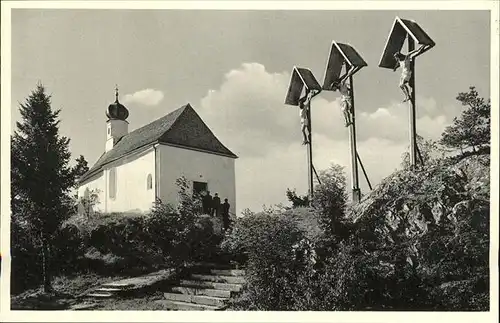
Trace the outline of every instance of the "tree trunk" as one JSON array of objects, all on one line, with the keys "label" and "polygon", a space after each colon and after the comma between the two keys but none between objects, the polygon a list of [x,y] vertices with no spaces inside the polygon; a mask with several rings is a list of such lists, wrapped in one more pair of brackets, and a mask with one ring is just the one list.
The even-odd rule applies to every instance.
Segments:
[{"label": "tree trunk", "polygon": [[43,289],[45,293],[51,292],[52,290],[50,271],[49,258],[50,260],[50,250],[48,244],[48,242],[44,234],[42,234],[42,269],[43,285]]}]

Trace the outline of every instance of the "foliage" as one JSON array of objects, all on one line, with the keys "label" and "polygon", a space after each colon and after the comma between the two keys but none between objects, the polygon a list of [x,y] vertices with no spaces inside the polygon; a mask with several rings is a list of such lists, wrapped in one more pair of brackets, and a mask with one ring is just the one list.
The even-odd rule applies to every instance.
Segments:
[{"label": "foliage", "polygon": [[74,161],[76,161],[76,165],[72,168],[73,176],[75,180],[75,185],[77,184],[77,180],[83,176],[83,175],[89,171],[88,163],[85,159],[83,155],[81,155]]},{"label": "foliage", "polygon": [[290,310],[294,303],[294,294],[289,292],[290,282],[295,280],[302,272],[309,261],[307,240],[303,232],[299,229],[291,218],[284,216],[279,216],[260,213],[249,217],[239,218],[223,246],[236,253],[247,255],[248,259],[246,263],[248,276],[247,278],[249,287],[245,292],[244,298],[234,305],[237,309],[243,307],[248,310],[267,310],[271,309],[280,310]]},{"label": "foliage", "polygon": [[459,117],[455,117],[452,125],[448,126],[442,134],[440,143],[446,147],[453,149],[460,149],[463,153],[463,149],[472,147],[473,151],[486,145],[490,146],[490,127],[491,119],[490,115],[491,107],[490,101],[480,97],[475,87],[471,86],[468,92],[463,92],[459,93],[456,99],[466,108]]},{"label": "foliage", "polygon": [[342,236],[346,234],[346,228],[342,223],[345,218],[346,213],[347,201],[346,181],[343,167],[336,165],[331,165],[330,168],[319,173],[321,184],[316,185],[314,192],[313,206],[321,216],[320,219],[320,224],[327,234],[333,236]]},{"label": "foliage", "polygon": [[[11,138],[11,205],[13,217],[27,229],[31,235],[28,240],[40,247],[31,249],[41,254],[41,258],[33,264],[43,279],[43,284],[46,291],[51,291],[51,273],[56,269],[52,267],[52,258],[51,251],[54,246],[55,233],[61,222],[68,217],[72,207],[69,192],[74,182],[74,175],[69,165],[70,154],[68,149],[69,145],[69,139],[59,135],[59,123],[58,118],[60,110],[51,110],[51,97],[46,92],[42,85],[38,84],[36,88],[20,107],[21,121],[16,124],[17,128]],[[20,245],[15,244],[21,241],[13,235],[12,254],[13,263],[21,261],[23,249]],[[23,279],[23,272],[16,273],[17,279]]]},{"label": "foliage", "polygon": [[[416,139],[419,152],[420,153],[416,156],[418,164],[419,163],[423,162],[423,165],[427,165],[427,164],[435,162],[438,158],[442,158],[444,154],[440,150],[437,142],[429,139],[426,139],[421,136],[417,134]],[[410,147],[408,147],[408,151],[405,151],[402,156],[402,162],[401,164],[403,168],[408,168],[410,165],[410,152],[409,154]]]},{"label": "foliage", "polygon": [[386,288],[381,299],[385,305],[395,309],[464,310],[487,310],[488,302],[489,189],[489,156],[483,155],[459,159],[445,159],[414,172],[403,170],[395,173],[381,183],[367,199],[355,209],[356,227],[356,234],[363,249],[371,253],[380,261],[390,264],[394,272],[385,283]]},{"label": "foliage", "polygon": [[40,258],[40,247],[38,242],[35,238],[28,225],[24,224],[21,220],[12,213],[11,218],[11,272],[15,274],[11,274],[11,293],[15,294],[29,288],[37,286],[42,281],[38,270],[41,259]]},{"label": "foliage", "polygon": [[93,213],[83,213],[73,216],[64,223],[60,231],[61,238],[68,241],[67,246],[61,250],[60,259],[70,259],[74,266],[66,272],[77,271],[123,274],[135,274],[157,269],[161,267],[172,268],[178,268],[188,263],[202,259],[206,260],[218,256],[218,245],[222,237],[217,231],[212,220],[197,213],[198,207],[198,201],[189,194],[189,188],[185,179],[180,178],[178,182],[179,188],[179,206],[175,208],[158,200],[148,214],[130,213],[113,213],[109,214]]},{"label": "foliage", "polygon": [[81,196],[78,200],[77,213],[85,216],[88,217],[95,214],[96,212],[96,206],[100,204],[99,197],[99,195],[101,191],[97,189],[93,189],[91,190],[87,188],[85,191],[84,196]]},{"label": "foliage", "polygon": [[[247,284],[242,295],[231,304],[233,309],[256,310],[487,310],[489,305],[489,265],[488,260],[489,232],[489,155],[474,155],[466,158],[440,159],[414,171],[404,169],[396,172],[387,178],[360,203],[348,209],[332,207],[300,208],[257,213],[247,212],[246,216],[237,220],[232,231],[227,234],[222,244],[224,249],[238,256],[239,264],[246,266]],[[337,193],[342,185],[342,176],[332,176],[330,181],[323,179],[324,191]],[[340,217],[329,217],[326,210],[333,210]],[[333,221],[325,225],[325,216]]]},{"label": "foliage", "polygon": [[295,188],[294,190],[287,189],[286,194],[288,200],[292,203],[292,207],[305,207],[309,206],[309,196],[307,195],[301,196],[297,195]]}]

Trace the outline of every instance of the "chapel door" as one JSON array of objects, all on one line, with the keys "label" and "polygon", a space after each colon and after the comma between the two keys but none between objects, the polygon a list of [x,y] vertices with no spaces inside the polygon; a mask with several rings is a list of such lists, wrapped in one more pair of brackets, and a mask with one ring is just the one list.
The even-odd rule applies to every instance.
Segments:
[{"label": "chapel door", "polygon": [[205,193],[206,192],[208,188],[208,184],[205,182],[200,182],[194,181],[193,184],[193,194],[196,195],[201,195]]}]

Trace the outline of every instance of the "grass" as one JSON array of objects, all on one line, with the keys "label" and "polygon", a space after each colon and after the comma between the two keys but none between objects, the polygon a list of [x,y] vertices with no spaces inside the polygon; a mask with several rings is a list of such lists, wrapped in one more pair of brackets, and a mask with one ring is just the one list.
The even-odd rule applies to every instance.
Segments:
[{"label": "grass", "polygon": [[31,289],[17,295],[11,297],[11,310],[67,310],[76,305],[94,305],[90,310],[168,310],[161,304],[155,303],[155,300],[164,299],[163,292],[158,291],[154,292],[150,295],[138,295],[133,298],[114,298],[97,300],[93,299],[81,299],[76,297],[89,290],[109,282],[129,278],[128,276],[102,276],[95,274],[84,274],[70,277],[64,276],[55,277],[52,284],[54,291],[50,293],[44,293],[41,287],[36,289]]},{"label": "grass", "polygon": [[101,276],[94,274],[84,274],[70,277],[63,276],[55,277],[52,286],[55,291],[48,293],[43,292],[41,287],[34,289],[27,290],[20,294],[11,297],[11,310],[48,310],[65,309],[74,304],[79,302],[76,297],[89,289],[93,288],[110,281],[120,279],[126,277],[108,276]]}]

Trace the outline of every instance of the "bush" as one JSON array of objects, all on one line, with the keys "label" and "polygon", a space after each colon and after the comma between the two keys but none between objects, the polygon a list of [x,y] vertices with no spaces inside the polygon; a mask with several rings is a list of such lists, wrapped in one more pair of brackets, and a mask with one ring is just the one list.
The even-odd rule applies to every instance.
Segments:
[{"label": "bush", "polygon": [[245,291],[242,299],[233,305],[238,308],[261,310],[290,310],[294,302],[294,293],[289,291],[294,287],[290,282],[295,280],[307,266],[309,259],[305,256],[309,250],[307,240],[303,232],[290,217],[271,215],[261,213],[237,220],[233,230],[228,236],[223,246],[236,253],[246,254],[248,258],[246,264],[248,287]]},{"label": "bush", "polygon": [[59,231],[57,255],[63,265],[59,268],[65,273],[80,271],[91,272],[131,274],[136,274],[157,269],[161,267],[172,268],[178,268],[195,261],[207,261],[216,259],[220,256],[219,245],[223,235],[216,229],[221,224],[209,217],[199,214],[199,201],[188,193],[188,188],[184,179],[179,179],[178,184],[180,188],[179,205],[177,209],[160,201],[156,202],[150,213],[146,214],[131,213],[91,214],[87,213],[73,216],[64,223]]}]

